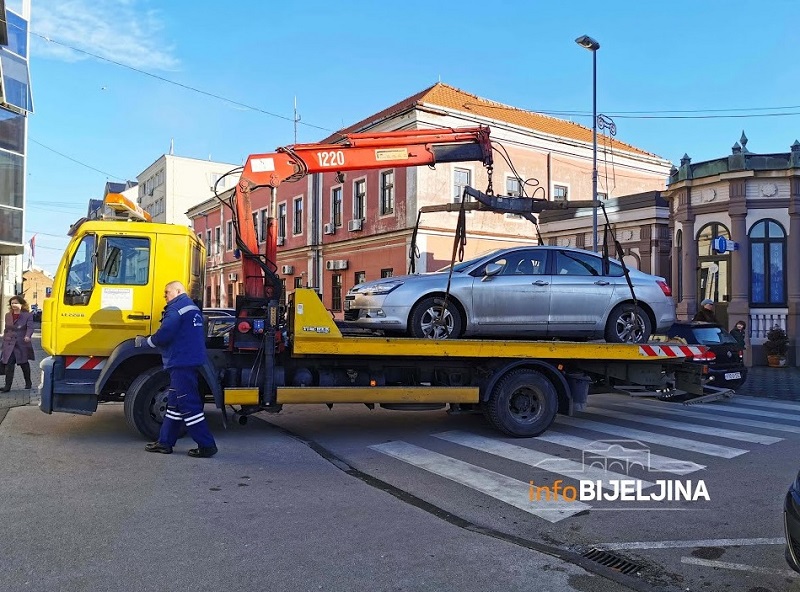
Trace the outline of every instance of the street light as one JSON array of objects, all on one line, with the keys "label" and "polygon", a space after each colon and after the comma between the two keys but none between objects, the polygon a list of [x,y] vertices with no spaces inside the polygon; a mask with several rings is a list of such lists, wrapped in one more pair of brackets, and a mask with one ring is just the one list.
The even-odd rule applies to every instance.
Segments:
[{"label": "street light", "polygon": [[588,35],[584,35],[576,39],[576,43],[581,46],[592,52],[593,60],[593,118],[592,122],[593,136],[593,158],[592,181],[593,214],[592,219],[593,243],[593,251],[598,252],[597,198],[597,184],[598,180],[597,161],[597,75],[597,62],[596,57],[600,44]]}]

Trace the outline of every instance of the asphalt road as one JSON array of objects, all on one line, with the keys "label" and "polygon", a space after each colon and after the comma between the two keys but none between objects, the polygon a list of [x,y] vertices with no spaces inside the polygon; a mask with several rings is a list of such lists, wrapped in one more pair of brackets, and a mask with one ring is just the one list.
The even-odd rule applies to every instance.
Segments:
[{"label": "asphalt road", "polygon": [[[469,524],[420,505],[323,458],[312,447],[257,419],[244,427],[222,428],[220,412],[209,410],[209,420],[221,450],[213,459],[190,459],[185,453],[192,443],[182,439],[172,455],[147,454],[143,449],[144,442],[125,425],[121,404],[105,404],[91,417],[62,414],[44,415],[33,404],[0,412],[0,591],[145,591],[184,590],[195,592],[227,590],[336,591],[597,591],[623,592],[629,589],[527,545],[473,529]],[[361,428],[338,422],[338,434],[358,433]],[[317,409],[317,418],[331,418]]]},{"label": "asphalt road", "polygon": [[[643,590],[685,591],[693,590],[765,592],[800,589],[800,578],[786,566],[783,556],[782,501],[798,470],[797,450],[800,445],[800,403],[741,397],[725,402],[688,406],[651,400],[636,400],[626,395],[593,395],[591,407],[575,419],[560,417],[544,437],[520,440],[501,437],[478,416],[449,416],[443,411],[401,412],[352,406],[286,408],[282,413],[265,419],[312,441],[363,472],[387,482],[436,507],[441,508],[479,527],[580,554],[599,548],[636,564],[629,584]],[[584,452],[590,443],[623,441],[629,451],[636,441],[648,454],[649,467],[609,465],[621,478],[704,483],[709,499],[670,501],[590,501],[576,507],[564,502],[561,515],[544,501],[531,502],[529,484],[552,487],[559,478],[562,488],[581,479],[604,478],[588,471]]]}]

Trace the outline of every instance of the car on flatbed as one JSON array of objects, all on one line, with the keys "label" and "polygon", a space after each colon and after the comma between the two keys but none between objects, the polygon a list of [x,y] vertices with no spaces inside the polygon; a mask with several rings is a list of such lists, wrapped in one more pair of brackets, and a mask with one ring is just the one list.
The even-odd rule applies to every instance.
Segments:
[{"label": "car on flatbed", "polygon": [[[526,246],[497,250],[454,265],[451,279],[448,268],[437,272],[394,277],[365,282],[355,286],[344,296],[344,320],[355,326],[414,337],[442,339],[464,337],[603,339],[612,343],[644,343],[653,332],[666,331],[675,320],[675,304],[666,279],[633,269],[629,273],[636,297],[636,307],[621,263],[586,250],[552,246]],[[440,314],[449,280],[449,293],[444,316]]]}]

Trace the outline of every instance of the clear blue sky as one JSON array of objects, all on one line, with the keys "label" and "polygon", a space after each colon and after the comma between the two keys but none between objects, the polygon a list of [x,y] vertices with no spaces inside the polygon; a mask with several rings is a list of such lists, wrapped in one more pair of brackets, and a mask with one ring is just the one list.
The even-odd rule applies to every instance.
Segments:
[{"label": "clear blue sky", "polygon": [[[562,116],[591,127],[592,54],[573,42],[583,33],[598,39],[598,111],[615,117],[618,138],[676,162],[687,152],[695,162],[726,155],[745,129],[752,152],[785,152],[800,135],[800,62],[796,54],[800,1],[767,0],[757,3],[734,0],[679,0],[671,3],[508,0],[499,2],[408,0],[402,2],[307,0],[301,3],[243,0],[233,2],[130,0],[32,0],[31,76],[35,111],[29,121],[27,240],[37,232],[36,264],[53,273],[64,249],[68,225],[85,213],[88,199],[101,197],[105,181],[132,179],[174,144],[176,155],[241,164],[248,155],[294,142],[293,103],[296,96],[299,114],[298,142],[311,142],[440,81],[489,99],[529,110],[573,113]],[[255,108],[236,106],[177,85],[193,87]],[[102,56],[123,66],[91,57],[70,48]],[[653,113],[667,110],[692,110],[700,113]],[[680,119],[652,118],[667,115],[693,116]],[[623,112],[649,112],[633,117]]]}]

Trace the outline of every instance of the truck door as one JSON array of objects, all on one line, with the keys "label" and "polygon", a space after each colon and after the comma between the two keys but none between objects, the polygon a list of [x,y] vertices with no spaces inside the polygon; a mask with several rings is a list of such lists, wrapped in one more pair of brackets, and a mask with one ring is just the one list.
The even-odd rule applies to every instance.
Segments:
[{"label": "truck door", "polygon": [[118,344],[126,339],[151,333],[153,301],[152,260],[155,238],[123,235],[91,235],[84,236],[72,255],[57,318],[56,354],[108,356]]}]

